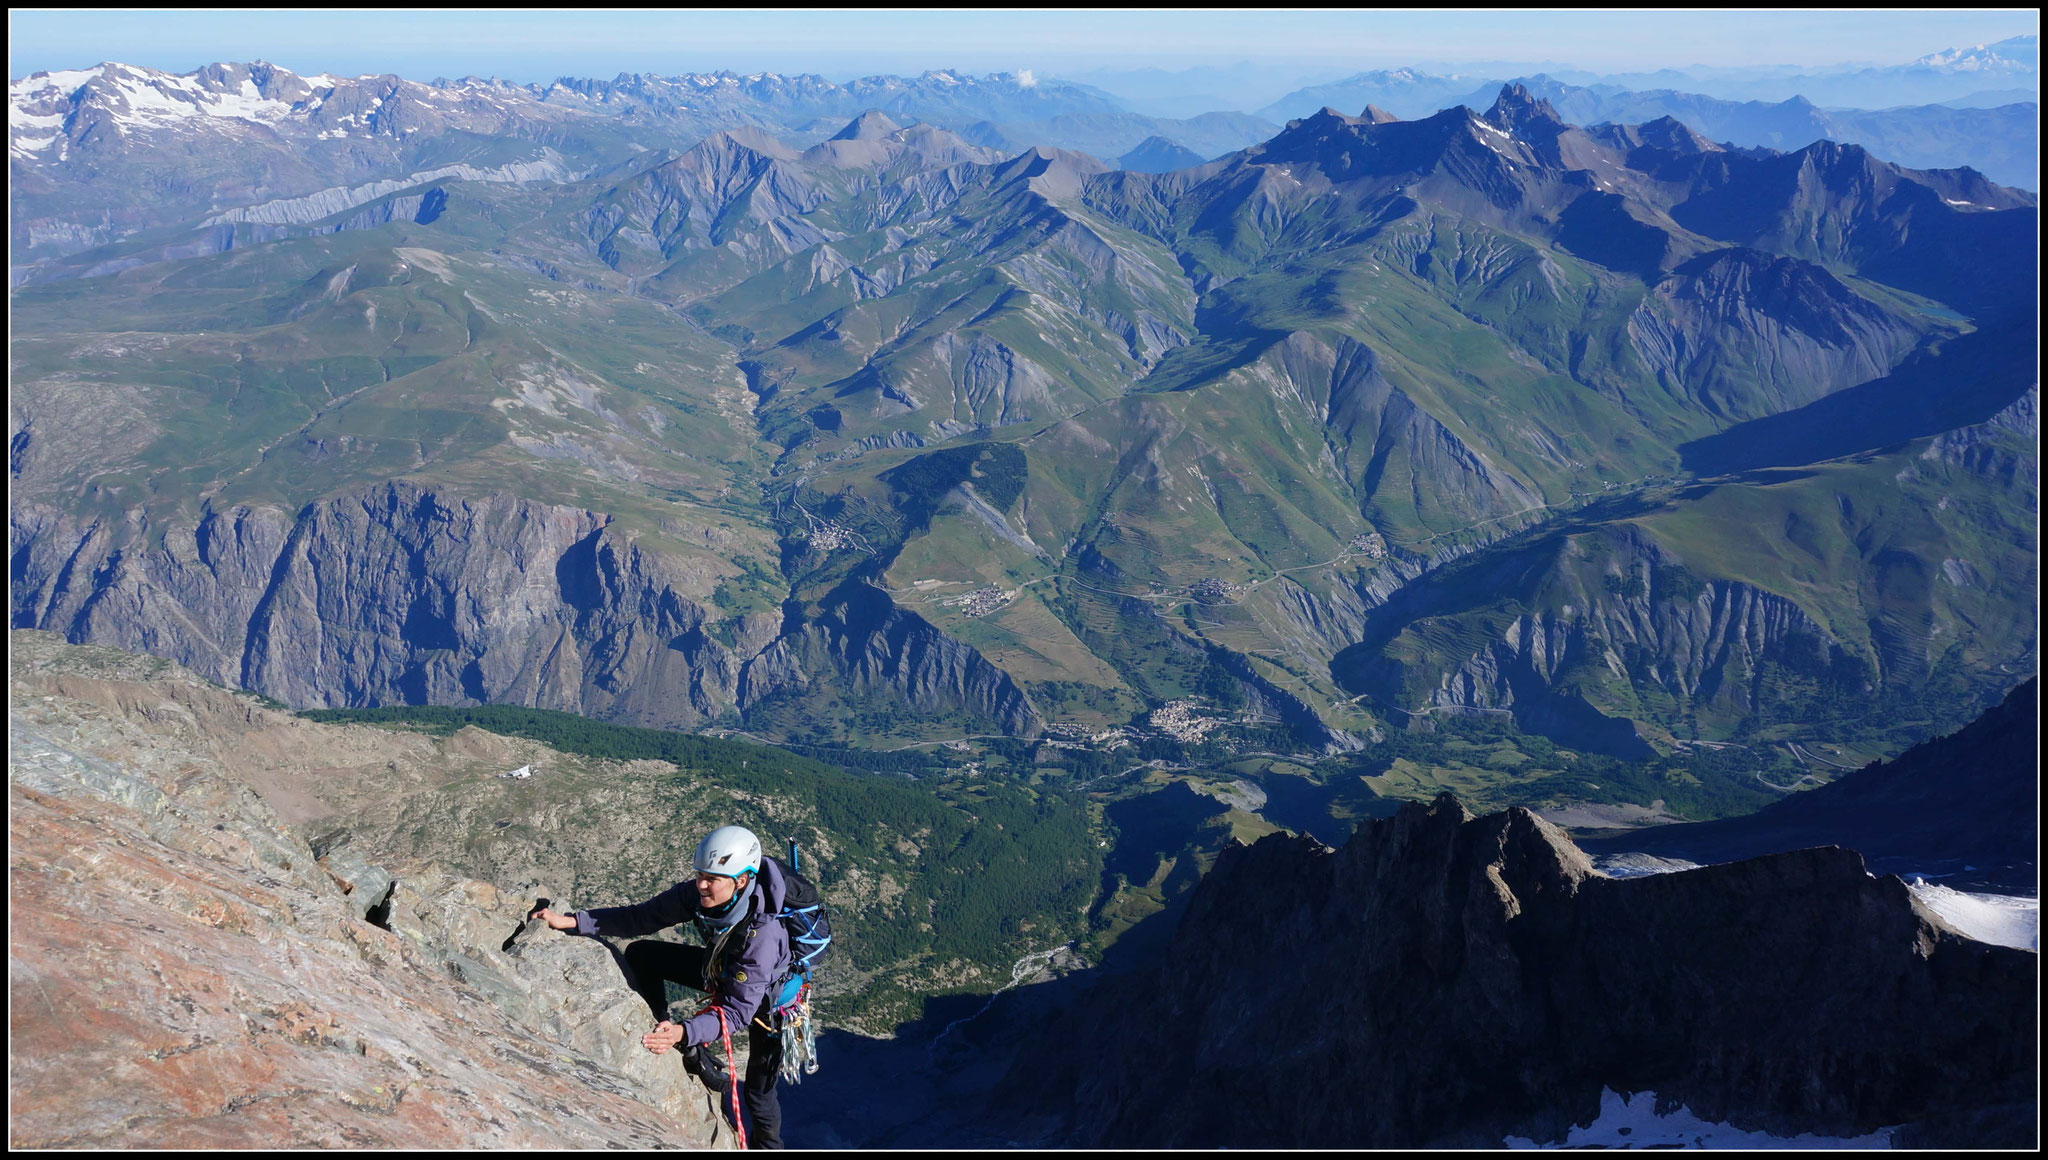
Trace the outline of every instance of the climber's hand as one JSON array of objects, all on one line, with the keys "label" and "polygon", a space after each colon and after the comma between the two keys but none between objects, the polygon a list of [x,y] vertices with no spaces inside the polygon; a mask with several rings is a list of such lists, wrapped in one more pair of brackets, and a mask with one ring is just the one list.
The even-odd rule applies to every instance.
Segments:
[{"label": "climber's hand", "polygon": [[686,1031],[682,1026],[669,1021],[663,1021],[641,1039],[643,1044],[650,1052],[658,1055],[666,1052],[685,1039]]},{"label": "climber's hand", "polygon": [[553,929],[565,931],[576,929],[577,922],[573,915],[561,915],[549,908],[541,908],[528,917],[540,919]]}]

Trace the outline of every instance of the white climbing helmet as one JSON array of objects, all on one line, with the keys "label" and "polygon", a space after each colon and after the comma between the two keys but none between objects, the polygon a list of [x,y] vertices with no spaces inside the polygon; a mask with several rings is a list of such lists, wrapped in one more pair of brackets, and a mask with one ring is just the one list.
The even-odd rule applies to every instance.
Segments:
[{"label": "white climbing helmet", "polygon": [[693,866],[700,873],[712,873],[736,879],[743,874],[758,872],[762,856],[761,843],[753,832],[741,826],[726,826],[715,830],[704,838],[696,849]]}]

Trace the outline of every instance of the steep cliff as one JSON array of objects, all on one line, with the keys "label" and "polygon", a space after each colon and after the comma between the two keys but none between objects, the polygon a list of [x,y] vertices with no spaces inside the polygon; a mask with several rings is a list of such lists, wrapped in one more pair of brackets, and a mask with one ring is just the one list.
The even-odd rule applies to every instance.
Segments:
[{"label": "steep cliff", "polygon": [[[1446,796],[1362,827],[1341,851],[1280,834],[1227,851],[1198,889],[1158,969],[1106,985],[1059,1020],[1058,1065],[1031,1057],[1011,1078],[1035,1113],[1065,1117],[1064,1141],[1111,1146],[1480,1147],[1513,1135],[1553,1141],[1599,1114],[1602,1089],[1657,1092],[1659,1103],[1754,1131],[1849,1134],[2033,1100],[2037,956],[1967,940],[1920,906],[1897,878],[1872,879],[1856,854],[1830,847],[1646,879],[1605,879],[1561,833],[1522,809],[1475,819]],[[1984,1138],[1972,1143],[2026,1146],[2030,1140]]]},{"label": "steep cliff", "polygon": [[721,1147],[728,1138],[707,1093],[675,1061],[637,1048],[647,1014],[602,946],[520,923],[526,902],[423,863],[375,867],[345,856],[318,857],[253,790],[227,775],[217,760],[177,738],[178,705],[154,706],[166,729],[27,682],[11,682],[9,737],[10,1146],[23,1147]]},{"label": "steep cliff", "polygon": [[603,514],[501,495],[465,500],[419,484],[398,482],[308,505],[295,518],[271,507],[211,510],[187,526],[81,517],[26,501],[12,505],[11,624],[166,657],[221,683],[244,687],[301,707],[418,704],[514,703],[655,727],[694,727],[837,673],[862,693],[899,696],[923,711],[966,709],[1014,732],[1035,732],[1038,716],[1009,677],[914,614],[891,607],[824,610],[814,622],[762,613],[722,625],[724,642],[707,630],[718,614],[681,593],[701,588],[676,572],[683,564],[640,546]]}]

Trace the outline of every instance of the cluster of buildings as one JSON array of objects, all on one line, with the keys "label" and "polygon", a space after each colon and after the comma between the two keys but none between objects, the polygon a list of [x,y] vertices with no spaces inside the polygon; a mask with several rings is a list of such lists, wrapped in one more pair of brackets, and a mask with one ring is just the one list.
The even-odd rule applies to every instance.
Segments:
[{"label": "cluster of buildings", "polygon": [[1200,710],[1200,701],[1194,698],[1182,698],[1170,702],[1152,711],[1148,719],[1151,726],[1184,743],[1200,743],[1211,732],[1227,723],[1223,718],[1205,715]]},{"label": "cluster of buildings", "polygon": [[1364,555],[1371,559],[1377,560],[1385,558],[1387,551],[1384,539],[1378,532],[1368,532],[1353,537],[1349,544],[1350,551]]},{"label": "cluster of buildings", "polygon": [[812,544],[820,550],[828,553],[853,545],[853,535],[840,524],[833,522],[819,522],[809,529],[809,534]]},{"label": "cluster of buildings", "polygon": [[994,585],[984,587],[962,594],[945,598],[940,603],[944,606],[961,608],[966,615],[973,617],[983,616],[1003,608],[1018,595],[1019,589],[1006,590]]},{"label": "cluster of buildings", "polygon": [[1205,578],[1192,585],[1189,590],[1191,596],[1198,601],[1205,603],[1221,603],[1233,600],[1243,591],[1242,586],[1215,578]]}]

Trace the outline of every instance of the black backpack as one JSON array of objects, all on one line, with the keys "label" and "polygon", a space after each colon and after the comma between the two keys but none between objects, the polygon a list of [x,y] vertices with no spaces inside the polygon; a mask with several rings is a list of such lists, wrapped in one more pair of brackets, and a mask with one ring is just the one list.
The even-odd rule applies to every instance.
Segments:
[{"label": "black backpack", "polygon": [[829,918],[818,887],[798,870],[800,863],[796,846],[792,839],[787,862],[768,857],[779,868],[785,883],[784,907],[772,917],[782,922],[790,942],[791,960],[789,974],[772,989],[774,1008],[780,1009],[795,1001],[812,979],[812,974],[831,942]]}]

